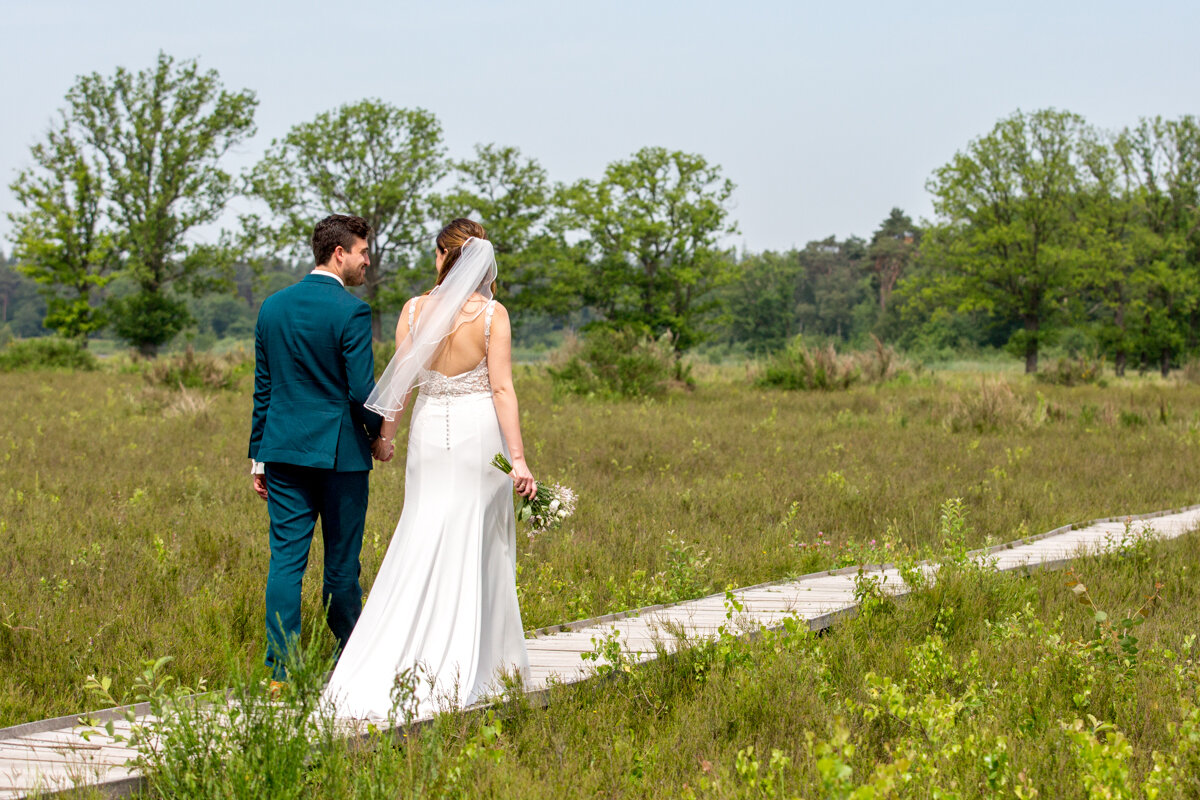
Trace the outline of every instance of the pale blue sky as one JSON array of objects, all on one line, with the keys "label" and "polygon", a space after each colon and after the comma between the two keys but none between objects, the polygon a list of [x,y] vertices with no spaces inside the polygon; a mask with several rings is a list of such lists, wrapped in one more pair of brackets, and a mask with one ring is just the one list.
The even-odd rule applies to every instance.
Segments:
[{"label": "pale blue sky", "polygon": [[[7,187],[50,121],[77,73],[149,66],[159,49],[218,70],[228,88],[253,88],[260,98],[259,133],[231,159],[231,166],[247,165],[291,125],[345,102],[369,96],[433,111],[442,120],[451,156],[466,157],[476,141],[512,144],[540,160],[555,181],[599,176],[606,164],[649,144],[696,152],[719,164],[737,185],[734,214],[742,230],[735,243],[753,250],[780,249],[832,234],[868,236],[893,205],[920,217],[933,213],[923,185],[932,170],[1010,111],[1051,106],[1077,111],[1099,127],[1122,127],[1143,115],[1200,113],[1200,4],[1193,2],[1016,2],[980,4],[957,2],[593,2],[322,3],[211,0],[203,3],[52,0],[0,0],[0,104],[6,110],[0,130],[0,213],[15,209]],[[0,237],[11,228],[0,219]]]}]

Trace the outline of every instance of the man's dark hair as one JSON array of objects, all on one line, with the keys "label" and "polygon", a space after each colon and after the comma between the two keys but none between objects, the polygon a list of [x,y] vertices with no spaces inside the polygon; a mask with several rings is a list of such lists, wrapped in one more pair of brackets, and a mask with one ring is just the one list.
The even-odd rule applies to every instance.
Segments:
[{"label": "man's dark hair", "polygon": [[337,247],[341,246],[344,250],[349,251],[357,238],[369,240],[371,228],[363,218],[356,216],[333,214],[318,222],[314,229],[312,237],[312,247],[316,265],[326,265]]}]

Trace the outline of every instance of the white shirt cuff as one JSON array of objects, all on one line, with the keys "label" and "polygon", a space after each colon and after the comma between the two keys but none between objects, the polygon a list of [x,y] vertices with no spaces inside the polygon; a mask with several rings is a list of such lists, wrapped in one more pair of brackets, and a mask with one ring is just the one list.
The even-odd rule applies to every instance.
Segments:
[{"label": "white shirt cuff", "polygon": [[251,475],[256,475],[265,474],[265,465],[263,462],[259,462],[252,459]]}]

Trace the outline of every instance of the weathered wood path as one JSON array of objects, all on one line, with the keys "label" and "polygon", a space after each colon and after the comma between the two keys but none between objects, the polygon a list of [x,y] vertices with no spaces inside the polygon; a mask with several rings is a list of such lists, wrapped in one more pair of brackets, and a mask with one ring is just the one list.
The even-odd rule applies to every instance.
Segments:
[{"label": "weathered wood path", "polygon": [[[97,786],[112,796],[129,793],[140,785],[140,777],[125,765],[136,754],[98,728],[84,728],[75,715],[0,729],[0,800],[61,791],[84,785]],[[586,680],[593,674],[595,663],[582,660],[581,654],[597,650],[596,643],[615,633],[632,660],[641,661],[656,657],[656,641],[671,649],[679,640],[672,634],[679,631],[692,640],[715,637],[719,626],[728,622],[725,593],[667,606],[655,606],[538,630],[528,634],[527,643],[532,673],[527,691],[542,692],[552,677],[562,685]],[[733,620],[736,625],[777,627],[789,616],[804,620],[813,631],[827,628],[841,615],[855,613],[855,575],[860,571],[886,578],[885,589],[899,595],[906,591],[898,571],[888,565],[864,565],[739,589],[733,593],[742,609]],[[1148,526],[1157,537],[1173,538],[1200,527],[1200,505],[1187,508],[1065,526],[1043,534],[974,553],[975,557],[991,559],[999,571],[1058,567],[1080,555],[1099,552],[1119,545],[1130,522],[1138,532]],[[124,709],[111,709],[87,715],[100,723],[114,719],[116,730],[129,732]],[[134,707],[140,715],[148,709]]]}]

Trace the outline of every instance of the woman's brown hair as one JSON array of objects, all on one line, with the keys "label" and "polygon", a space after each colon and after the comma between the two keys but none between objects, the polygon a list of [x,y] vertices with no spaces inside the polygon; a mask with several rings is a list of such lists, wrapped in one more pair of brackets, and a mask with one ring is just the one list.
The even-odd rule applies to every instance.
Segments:
[{"label": "woman's brown hair", "polygon": [[464,244],[469,238],[487,239],[487,234],[481,224],[466,218],[458,218],[453,220],[443,228],[436,238],[436,247],[446,254],[442,269],[438,277],[435,285],[441,285],[460,255]]}]

